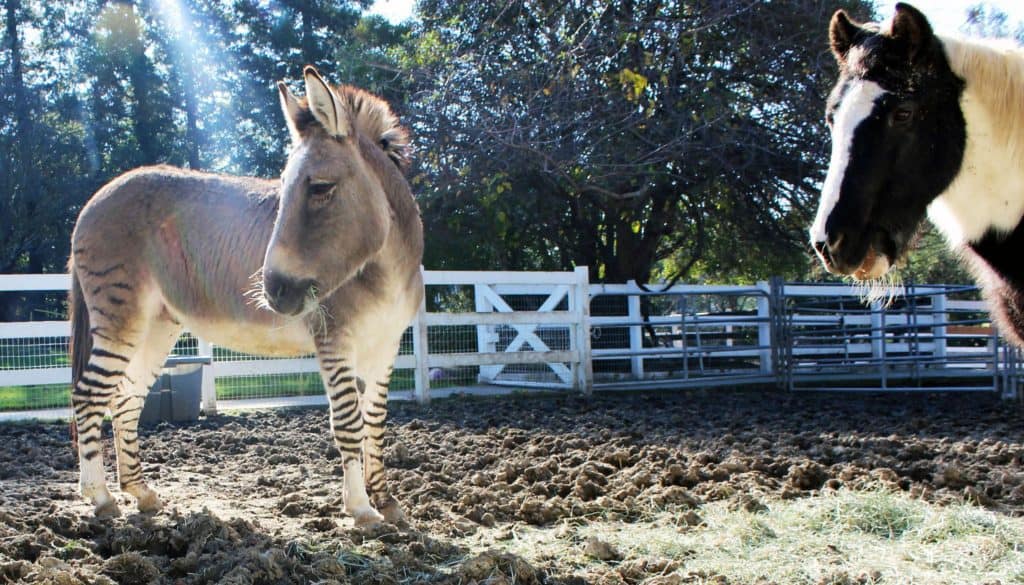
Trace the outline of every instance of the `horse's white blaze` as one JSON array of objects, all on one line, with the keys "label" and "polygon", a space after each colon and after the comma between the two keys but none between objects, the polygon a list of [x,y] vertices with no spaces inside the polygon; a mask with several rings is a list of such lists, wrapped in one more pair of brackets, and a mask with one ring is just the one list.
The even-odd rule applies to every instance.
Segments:
[{"label": "horse's white blaze", "polygon": [[851,83],[834,114],[832,134],[832,149],[829,170],[823,185],[818,211],[810,232],[812,243],[827,242],[826,225],[828,218],[839,199],[841,187],[850,158],[855,131],[864,120],[871,115],[875,105],[875,100],[887,92],[878,84],[864,79]]},{"label": "horse's white blaze", "polygon": [[970,86],[960,102],[967,126],[967,142],[960,172],[949,188],[929,206],[928,213],[930,219],[946,237],[950,244],[956,246],[981,239],[989,229],[1007,233],[1013,231],[1024,217],[1024,174],[1015,171],[1018,164],[1010,149],[993,147],[993,134],[998,130],[988,110],[970,95]]}]

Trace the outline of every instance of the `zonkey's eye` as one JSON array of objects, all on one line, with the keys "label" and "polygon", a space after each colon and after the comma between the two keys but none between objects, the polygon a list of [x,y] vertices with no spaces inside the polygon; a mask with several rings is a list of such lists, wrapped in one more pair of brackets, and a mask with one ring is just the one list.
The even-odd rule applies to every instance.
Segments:
[{"label": "zonkey's eye", "polygon": [[308,191],[310,199],[315,203],[324,203],[332,196],[336,188],[336,183],[330,182],[312,182],[309,186]]}]

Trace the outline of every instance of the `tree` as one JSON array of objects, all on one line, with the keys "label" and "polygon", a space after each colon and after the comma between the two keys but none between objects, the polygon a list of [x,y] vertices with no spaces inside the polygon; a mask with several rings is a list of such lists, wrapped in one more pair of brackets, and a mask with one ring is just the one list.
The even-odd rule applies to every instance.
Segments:
[{"label": "tree", "polygon": [[[670,276],[683,276],[733,258],[739,247],[764,265],[785,266],[803,254],[803,232],[822,176],[825,136],[819,113],[834,70],[824,39],[833,7],[802,0],[762,3],[736,1],[683,3],[641,0],[571,3],[513,1],[502,3],[425,0],[419,4],[422,20],[415,51],[425,82],[412,109],[423,148],[422,173],[413,178],[425,189],[424,207],[431,234],[463,234],[457,255],[436,239],[428,244],[427,260],[432,266],[461,267],[544,268],[587,264],[597,279],[647,281],[659,266],[668,267]],[[867,14],[867,4],[852,4],[855,13]]]},{"label": "tree", "polygon": [[217,150],[227,163],[215,165],[218,170],[272,176],[280,173],[287,139],[280,113],[275,83],[279,80],[298,80],[304,65],[315,65],[333,80],[337,68],[335,58],[340,48],[348,43],[353,28],[360,22],[360,10],[369,5],[369,0],[334,2],[323,0],[243,0],[227,3],[216,0],[192,0],[192,18],[206,47],[221,47],[221,53],[207,63],[216,70],[216,91],[231,95],[230,104],[219,106],[217,114],[221,118],[210,133],[211,148]]},{"label": "tree", "polygon": [[[70,230],[66,209],[74,206],[77,193],[89,171],[83,145],[84,130],[76,118],[81,105],[56,80],[53,64],[26,50],[24,39],[26,30],[40,30],[39,23],[48,16],[46,7],[17,0],[4,0],[4,80],[0,111],[0,149],[7,154],[0,163],[0,273],[24,271],[40,272],[62,269],[67,252],[57,250]],[[25,71],[33,71],[31,79]]]},{"label": "tree", "polygon": [[1017,22],[1014,26],[1010,21],[1008,15],[997,7],[989,3],[982,2],[970,6],[966,12],[965,23],[961,28],[969,35],[979,37],[1004,38],[1013,38],[1019,43],[1024,43],[1024,22]]}]

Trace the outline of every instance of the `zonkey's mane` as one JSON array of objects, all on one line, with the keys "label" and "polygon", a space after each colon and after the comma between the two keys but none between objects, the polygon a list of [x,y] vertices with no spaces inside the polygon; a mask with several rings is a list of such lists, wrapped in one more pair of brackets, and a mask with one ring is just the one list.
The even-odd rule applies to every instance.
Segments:
[{"label": "zonkey's mane", "polygon": [[1001,147],[1007,148],[1014,158],[1024,167],[1024,48],[1009,41],[981,40],[941,37],[952,71],[967,81],[966,92],[971,98],[980,102],[993,116],[994,138]]},{"label": "zonkey's mane", "polygon": [[[331,87],[343,108],[347,110],[351,122],[355,130],[378,144],[391,160],[403,171],[409,166],[411,150],[408,131],[399,124],[399,120],[386,101],[364,90],[348,85],[332,86]],[[309,107],[307,97],[299,98],[300,114],[296,124],[299,132],[304,132],[314,125],[318,125]]]}]

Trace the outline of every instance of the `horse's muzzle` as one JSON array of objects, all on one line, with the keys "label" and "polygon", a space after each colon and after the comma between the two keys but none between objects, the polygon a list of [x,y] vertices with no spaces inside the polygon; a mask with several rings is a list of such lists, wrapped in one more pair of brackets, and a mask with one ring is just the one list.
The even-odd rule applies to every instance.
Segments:
[{"label": "horse's muzzle", "polygon": [[305,309],[307,301],[315,287],[315,281],[311,279],[295,279],[274,271],[267,271],[264,275],[264,295],[269,306],[273,311],[285,315],[298,315]]},{"label": "horse's muzzle", "polygon": [[874,247],[869,247],[866,253],[859,262],[851,263],[845,261],[835,253],[838,243],[830,245],[825,242],[812,242],[812,246],[828,272],[832,274],[851,276],[857,280],[871,280],[882,277],[891,268],[891,263],[887,255],[877,252]]}]

